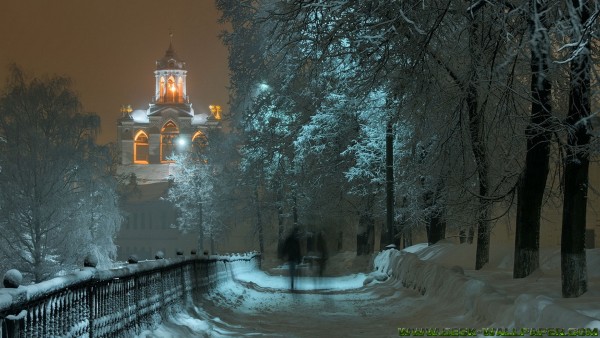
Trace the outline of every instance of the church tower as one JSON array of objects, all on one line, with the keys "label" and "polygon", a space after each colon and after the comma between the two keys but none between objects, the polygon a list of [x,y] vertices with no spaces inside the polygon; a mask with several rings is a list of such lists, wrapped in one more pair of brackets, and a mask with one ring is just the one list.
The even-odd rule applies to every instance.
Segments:
[{"label": "church tower", "polygon": [[171,40],[164,56],[156,61],[155,78],[155,90],[148,108],[144,110],[134,110],[129,107],[123,107],[121,111],[122,115],[117,124],[117,141],[121,154],[121,164],[125,165],[134,164],[164,164],[172,162],[171,155],[200,143],[206,142],[206,130],[219,127],[220,112],[214,110],[212,106],[197,113],[193,109],[187,91],[187,71],[185,62],[178,56],[173,47],[171,34]]},{"label": "church tower", "polygon": [[186,79],[187,69],[186,71],[185,63],[178,58],[174,50],[171,42],[167,51],[162,59],[156,61],[156,67],[155,76],[156,80],[154,102],[160,104],[180,104],[189,103],[189,100],[187,96]]}]

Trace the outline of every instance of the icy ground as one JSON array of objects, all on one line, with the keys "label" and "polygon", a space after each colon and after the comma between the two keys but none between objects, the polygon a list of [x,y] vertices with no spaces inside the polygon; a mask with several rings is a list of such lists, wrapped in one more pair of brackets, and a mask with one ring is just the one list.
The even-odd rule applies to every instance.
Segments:
[{"label": "icy ground", "polygon": [[[600,328],[600,249],[588,250],[589,291],[578,299],[562,299],[560,295],[560,253],[556,249],[542,252],[541,261],[542,268],[526,279],[512,280],[511,248],[500,248],[493,252],[488,266],[480,271],[469,269],[474,253],[474,245],[461,245],[445,242],[433,246],[417,245],[401,252],[393,250],[378,254],[374,260],[375,271],[368,274],[356,274],[340,277],[300,277],[297,292],[289,292],[289,279],[284,276],[273,276],[252,268],[240,267],[232,269],[232,279],[220,285],[206,296],[201,303],[170,315],[167,321],[152,330],[145,331],[138,337],[241,337],[256,336],[279,337],[398,337],[398,328],[489,328],[561,328],[568,334],[568,328]],[[479,336],[485,335],[479,330]]]}]

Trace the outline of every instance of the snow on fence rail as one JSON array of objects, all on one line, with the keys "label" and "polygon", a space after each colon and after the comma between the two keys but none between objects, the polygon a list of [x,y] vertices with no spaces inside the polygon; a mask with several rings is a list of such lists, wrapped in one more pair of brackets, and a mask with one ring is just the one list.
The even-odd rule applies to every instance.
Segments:
[{"label": "snow on fence rail", "polygon": [[231,277],[231,265],[244,264],[256,267],[260,263],[259,254],[251,253],[235,256],[183,257],[167,260],[145,261],[110,270],[99,270],[92,268],[84,268],[66,275],[36,284],[10,289],[0,289],[0,334],[1,338],[28,337],[128,337],[140,332],[144,328],[151,327],[161,322],[164,314],[197,301],[202,294],[222,281]]}]

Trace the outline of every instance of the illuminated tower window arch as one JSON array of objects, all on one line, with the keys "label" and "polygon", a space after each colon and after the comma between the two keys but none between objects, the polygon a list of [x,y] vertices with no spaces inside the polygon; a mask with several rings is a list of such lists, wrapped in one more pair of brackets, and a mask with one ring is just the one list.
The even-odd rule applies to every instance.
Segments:
[{"label": "illuminated tower window arch", "polygon": [[181,77],[179,77],[177,87],[178,89],[177,94],[178,92],[178,97],[177,101],[178,103],[182,103],[183,101],[184,90],[183,89],[183,78]]},{"label": "illuminated tower window arch", "polygon": [[140,130],[136,135],[134,139],[134,163],[141,164],[148,164],[149,145],[148,141],[148,137],[145,132]]},{"label": "illuminated tower window arch", "polygon": [[198,131],[193,135],[192,139],[192,143],[193,151],[196,154],[200,154],[204,152],[208,144],[208,140],[205,134],[200,131]]},{"label": "illuminated tower window arch", "polygon": [[161,155],[160,153],[161,162],[173,162],[169,158],[173,155],[176,149],[174,143],[175,139],[179,136],[179,130],[177,126],[173,121],[169,120],[170,121],[166,122],[161,130]]},{"label": "illuminated tower window arch", "polygon": [[160,97],[159,98],[159,102],[164,102],[165,100],[165,91],[166,93],[165,79],[164,77],[160,77],[159,89],[159,93]]},{"label": "illuminated tower window arch", "polygon": [[171,75],[168,79],[167,88],[167,92],[166,94],[167,100],[165,101],[170,102],[177,102],[178,92],[177,85],[174,77],[172,76]]}]

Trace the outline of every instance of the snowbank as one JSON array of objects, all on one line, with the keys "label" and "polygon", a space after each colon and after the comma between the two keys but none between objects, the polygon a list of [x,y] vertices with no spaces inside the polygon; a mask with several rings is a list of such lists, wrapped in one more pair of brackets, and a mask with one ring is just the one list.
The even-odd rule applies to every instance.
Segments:
[{"label": "snowbank", "polygon": [[[423,295],[437,298],[446,302],[459,303],[467,310],[466,314],[485,321],[492,327],[519,328],[527,327],[600,328],[600,320],[597,316],[600,311],[584,311],[585,306],[578,306],[578,302],[585,304],[591,301],[596,304],[600,297],[594,292],[584,295],[577,300],[569,300],[566,305],[560,304],[565,301],[553,290],[548,289],[549,285],[555,288],[557,283],[548,283],[549,276],[556,278],[556,254],[551,252],[545,255],[542,261],[542,272],[524,279],[503,281],[496,276],[505,276],[507,272],[502,270],[512,266],[512,258],[507,255],[507,250],[490,262],[489,267],[481,271],[469,270],[465,262],[474,262],[474,245],[459,245],[447,242],[443,242],[432,246],[420,245],[402,251],[388,250],[379,253],[374,260],[375,271],[370,275],[369,281],[384,280],[386,276],[405,287],[416,290]],[[588,252],[589,262],[598,262],[599,252]],[[462,265],[451,265],[459,261]],[[596,277],[598,273],[592,273],[591,277]]]}]

